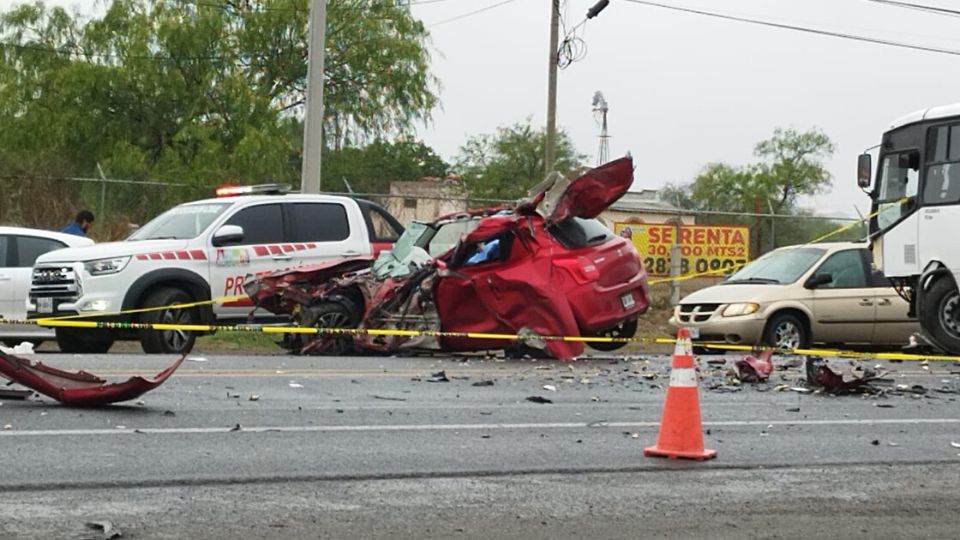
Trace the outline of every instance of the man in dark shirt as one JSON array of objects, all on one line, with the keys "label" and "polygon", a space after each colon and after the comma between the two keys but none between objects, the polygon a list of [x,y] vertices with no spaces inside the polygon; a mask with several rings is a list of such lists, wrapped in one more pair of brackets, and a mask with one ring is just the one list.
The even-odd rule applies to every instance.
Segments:
[{"label": "man in dark shirt", "polygon": [[87,237],[87,233],[94,220],[94,214],[88,210],[81,210],[76,216],[73,221],[64,227],[60,232],[70,234]]}]

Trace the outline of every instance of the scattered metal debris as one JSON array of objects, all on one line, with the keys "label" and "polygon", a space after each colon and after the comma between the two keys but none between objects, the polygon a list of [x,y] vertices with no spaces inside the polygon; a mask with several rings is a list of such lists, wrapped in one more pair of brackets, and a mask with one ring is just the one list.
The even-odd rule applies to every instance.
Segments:
[{"label": "scattered metal debris", "polygon": [[734,362],[732,372],[737,379],[742,382],[755,383],[767,380],[773,369],[772,357],[773,351],[770,350],[760,351],[755,350]]},{"label": "scattered metal debris", "polygon": [[373,394],[375,395],[371,395],[372,398],[382,400],[403,402],[408,401],[404,398],[395,397],[389,396],[385,396],[377,395]]},{"label": "scattered metal debris", "polygon": [[494,383],[495,384],[493,380],[484,380],[480,381],[477,381],[471,384],[475,387],[479,387],[494,386]]},{"label": "scattered metal debris", "polygon": [[25,400],[33,394],[32,390],[3,389],[0,389],[0,399]]},{"label": "scattered metal debris", "polygon": [[840,371],[833,370],[824,358],[815,356],[807,356],[805,366],[807,385],[816,388],[822,388],[827,392],[833,394],[862,393],[873,393],[878,391],[868,383],[880,379],[884,374],[879,374],[871,369],[852,361]]},{"label": "scattered metal debris", "polygon": [[549,385],[543,385],[542,389],[549,391],[556,392],[557,390],[556,386],[547,384]]},{"label": "scattered metal debris", "polygon": [[85,523],[85,526],[89,529],[97,531],[101,534],[100,538],[103,540],[113,540],[122,536],[121,532],[109,521],[93,521]]},{"label": "scattered metal debris", "polygon": [[450,380],[444,371],[440,371],[432,374],[430,379],[427,379],[427,382],[436,383],[443,383],[450,382]]},{"label": "scattered metal debris", "polygon": [[526,400],[534,403],[545,404],[551,404],[554,402],[547,398],[540,396],[530,396],[526,398]]}]

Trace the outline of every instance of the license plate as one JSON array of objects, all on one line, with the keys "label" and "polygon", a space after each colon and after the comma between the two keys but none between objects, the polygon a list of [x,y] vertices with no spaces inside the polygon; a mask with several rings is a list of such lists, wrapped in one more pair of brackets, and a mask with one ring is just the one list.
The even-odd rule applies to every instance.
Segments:
[{"label": "license plate", "polygon": [[631,293],[628,293],[621,295],[620,299],[624,309],[629,309],[635,305],[635,301]]},{"label": "license plate", "polygon": [[53,313],[53,298],[43,297],[37,299],[37,308],[39,313],[48,314]]}]

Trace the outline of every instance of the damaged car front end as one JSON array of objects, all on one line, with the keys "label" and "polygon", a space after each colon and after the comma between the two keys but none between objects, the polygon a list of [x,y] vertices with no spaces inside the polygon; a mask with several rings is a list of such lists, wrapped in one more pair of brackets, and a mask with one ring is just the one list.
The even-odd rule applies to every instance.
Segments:
[{"label": "damaged car front end", "polygon": [[[295,326],[325,329],[319,334],[291,332],[280,344],[293,352],[339,354],[357,351],[393,352],[404,349],[455,352],[526,347],[543,350],[552,357],[566,359],[582,354],[584,342],[549,339],[558,336],[629,338],[636,332],[637,318],[649,305],[646,277],[634,247],[594,218],[625,193],[632,181],[632,160],[628,157],[608,163],[574,178],[552,177],[532,190],[529,197],[511,208],[490,208],[441,217],[432,223],[413,222],[391,251],[381,253],[377,260],[354,258],[248,280],[244,289],[258,308],[289,316]],[[595,348],[611,351],[627,343],[617,339],[591,343]]]}]

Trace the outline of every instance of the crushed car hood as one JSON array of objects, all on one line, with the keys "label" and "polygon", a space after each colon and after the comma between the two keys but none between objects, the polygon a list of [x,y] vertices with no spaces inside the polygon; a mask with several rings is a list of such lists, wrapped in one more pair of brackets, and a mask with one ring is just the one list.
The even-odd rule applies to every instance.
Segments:
[{"label": "crushed car hood", "polygon": [[596,217],[626,193],[633,181],[633,165],[631,156],[627,156],[607,163],[572,179],[554,175],[531,189],[529,201],[521,204],[518,210],[535,206],[535,212],[543,216],[548,223],[556,223],[573,216],[588,219]]}]

